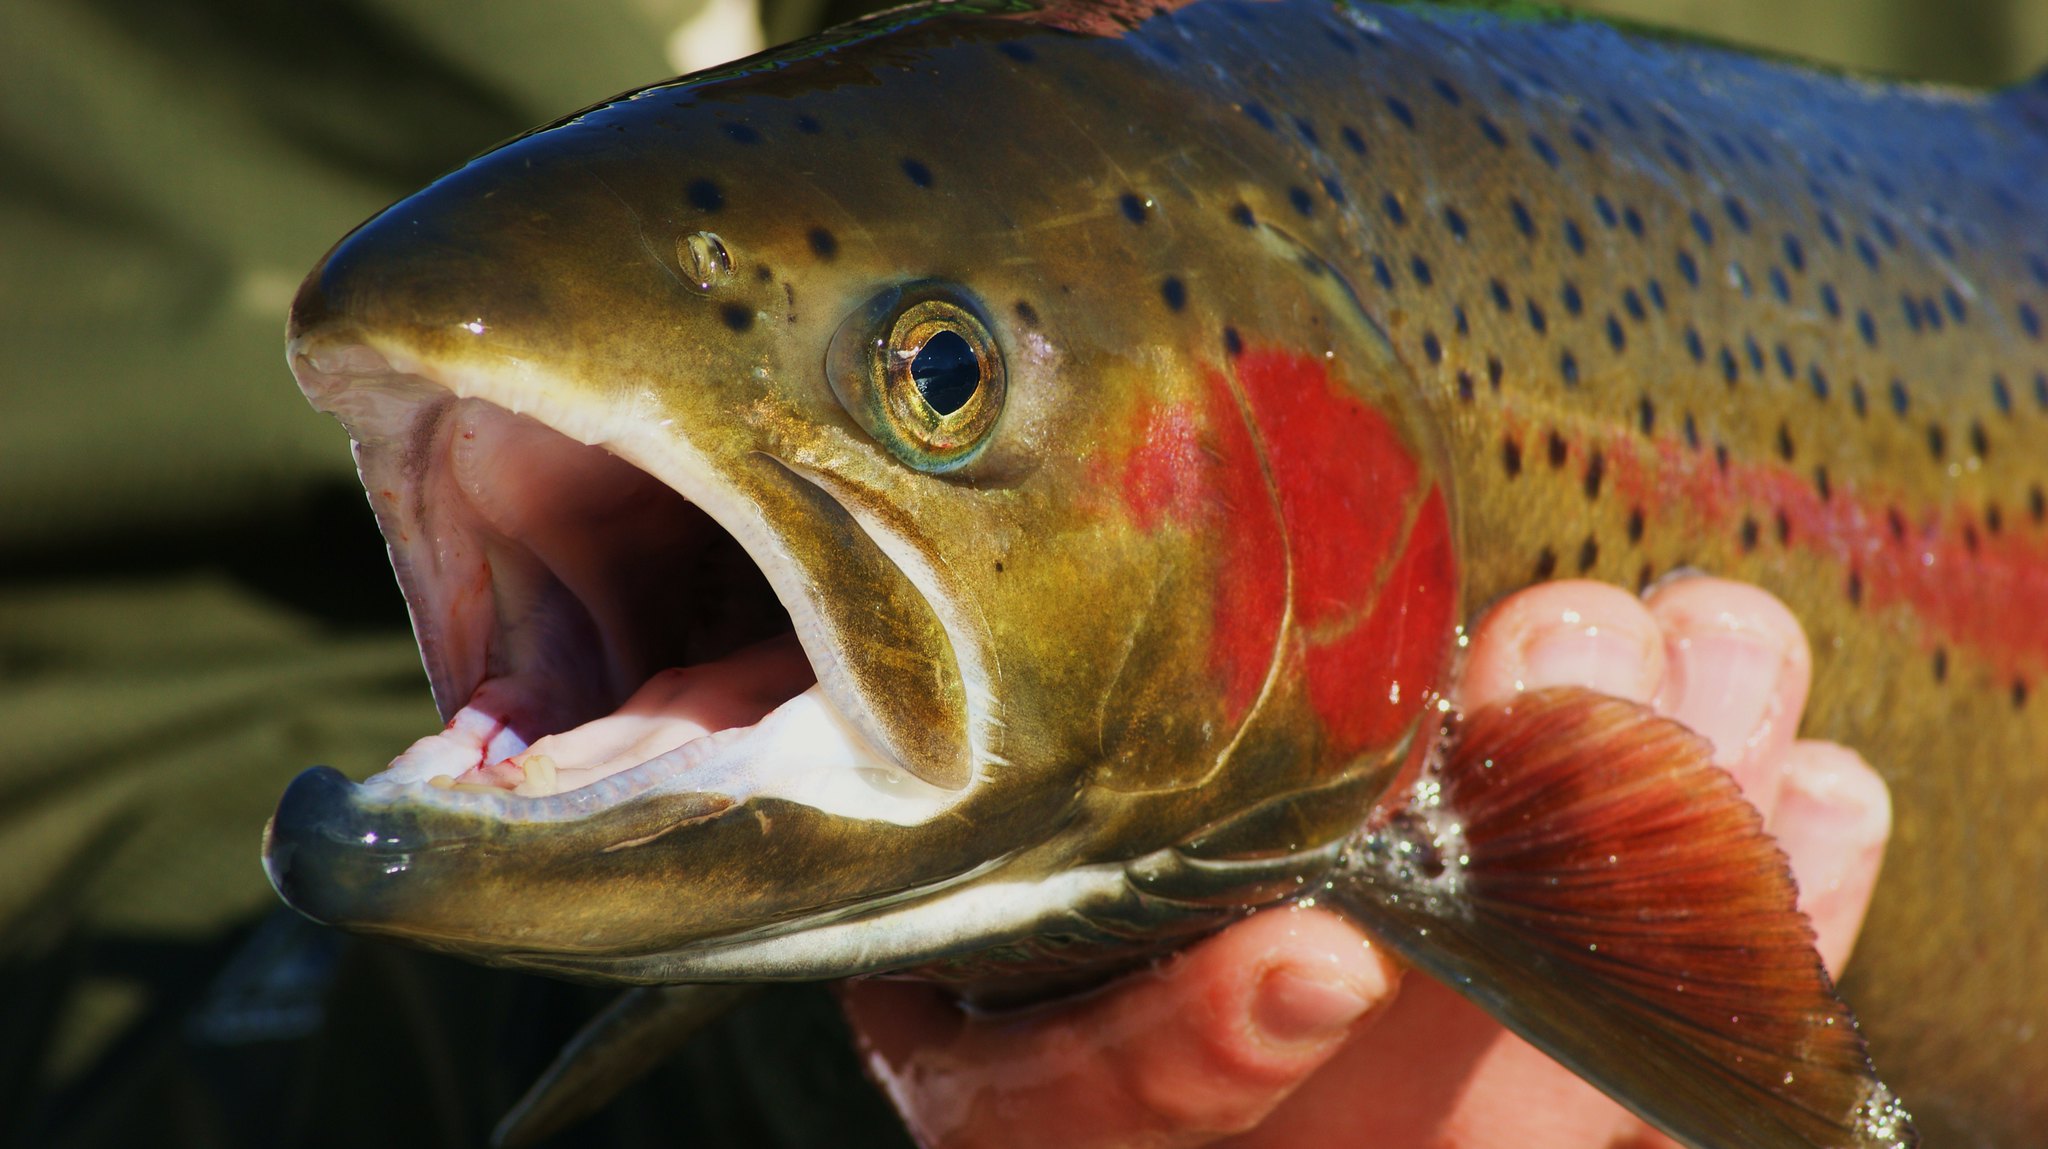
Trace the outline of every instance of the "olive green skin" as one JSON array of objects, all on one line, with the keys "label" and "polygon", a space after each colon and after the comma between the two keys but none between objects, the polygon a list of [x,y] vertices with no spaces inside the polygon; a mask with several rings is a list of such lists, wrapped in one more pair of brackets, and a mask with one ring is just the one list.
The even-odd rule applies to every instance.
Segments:
[{"label": "olive green skin", "polygon": [[[1461,616],[1528,582],[1575,573],[1636,587],[1683,568],[1755,581],[1783,598],[1807,625],[1817,664],[1804,733],[1857,747],[1891,784],[1898,829],[1845,992],[1864,1022],[1876,1061],[1934,1143],[2012,1146],[2048,1123],[2048,926],[2048,713],[2024,696],[2048,660],[2027,624],[2044,532],[2029,503],[2043,478],[2044,417],[2027,390],[2048,359],[2020,309],[2045,305],[2028,263],[2048,168],[2040,100],[1876,87],[1564,22],[1291,2],[1193,5],[1140,22],[1108,7],[1012,18],[910,12],[723,73],[596,108],[478,160],[359,229],[307,280],[292,321],[301,349],[363,341],[452,372],[534,363],[554,407],[660,420],[752,507],[812,580],[821,619],[845,651],[880,651],[865,694],[894,733],[945,731],[979,779],[954,816],[917,828],[843,823],[799,806],[745,804],[630,850],[625,826],[461,825],[491,846],[373,901],[349,923],[504,962],[540,953],[652,953],[932,886],[989,862],[1019,881],[1164,850],[1226,858],[1304,855],[1358,823],[1400,760],[1402,742],[1337,754],[1285,655],[1251,718],[1230,723],[1212,673],[1219,545],[1209,531],[1141,529],[1104,476],[1132,451],[1146,404],[1201,403],[1229,326],[1244,341],[1328,355],[1334,377],[1387,413],[1429,478],[1450,494],[1463,578]],[[940,477],[915,471],[877,444],[839,404],[820,365],[835,329],[886,285],[924,278],[954,283],[981,303],[1007,358],[1010,396],[994,441],[969,467]],[[1922,553],[1958,563],[1950,595],[2016,595],[2014,633],[1992,640],[1900,587]],[[961,642],[988,667],[1001,726],[977,721],[927,602],[972,605]],[[1221,882],[1209,891],[1174,890],[1170,934],[1215,924],[1209,910],[1278,896]],[[730,283],[695,287],[678,244],[714,230],[734,257]],[[883,523],[937,572],[925,596],[849,522]],[[1953,284],[1965,284],[1964,315],[1908,325],[1900,294],[1941,312]],[[927,667],[924,690],[893,687],[889,667]],[[1121,207],[1134,189],[1152,202],[1141,223]],[[1164,276],[1187,286],[1184,306],[1165,305]],[[714,211],[691,197],[701,179],[718,185]],[[1908,384],[1904,417],[1890,408],[1891,379]],[[1912,529],[1888,542],[1891,509]]]},{"label": "olive green skin", "polygon": [[[1292,876],[1310,878],[1403,761],[1415,722],[1375,746],[1332,748],[1303,694],[1292,641],[1276,635],[1258,653],[1266,683],[1254,707],[1232,714],[1213,671],[1217,565],[1209,524],[1137,526],[1119,497],[1115,467],[1141,443],[1143,410],[1183,403],[1214,424],[1243,418],[1213,395],[1226,314],[1247,343],[1313,350],[1342,388],[1397,417],[1426,476],[1442,455],[1384,340],[1338,281],[1285,234],[1230,218],[1241,197],[1274,211],[1253,177],[1278,159],[1255,126],[1229,119],[1214,128],[1243,157],[1236,175],[1205,170],[1185,148],[1183,111],[1156,100],[1156,74],[1095,75],[1121,47],[1000,19],[917,22],[844,54],[791,53],[784,68],[640,92],[489,153],[357,229],[310,275],[293,308],[291,340],[301,358],[363,344],[444,380],[512,375],[522,390],[497,400],[599,442],[603,426],[658,427],[748,507],[734,532],[767,531],[794,561],[829,644],[896,745],[921,744],[926,766],[970,761],[977,782],[948,815],[914,828],[842,819],[788,801],[749,801],[707,816],[701,801],[665,811],[636,804],[578,822],[507,823],[432,807],[356,811],[325,782],[285,800],[271,851],[281,890],[315,917],[479,957],[605,977],[674,978],[688,968],[638,958],[888,900],[962,877],[1019,882],[1183,846],[1191,857],[1305,858]],[[988,315],[1007,362],[1008,397],[996,434],[968,466],[928,475],[890,453],[842,406],[823,367],[835,332],[881,291],[925,279],[955,284]],[[1045,946],[1062,954],[1143,950],[1299,887],[1262,869],[1254,886],[1150,876],[1139,922],[1069,923]],[[1204,276],[1179,314],[1162,300],[1158,268],[1211,262],[1248,274]],[[715,231],[734,271],[708,291],[693,276],[688,237]],[[988,150],[951,150],[1000,121],[1006,147],[1049,159],[1020,173]],[[996,67],[998,42],[1023,37],[1043,46],[1052,68]],[[881,553],[876,537],[897,538],[931,572],[928,596]],[[1018,118],[1010,111],[1073,96],[1086,81],[1085,115]],[[1135,227],[1112,192],[1156,188],[1156,219]],[[985,713],[975,713],[955,663],[968,655],[987,668]],[[920,959],[963,960],[1029,935],[953,944]],[[373,816],[387,847],[360,848],[350,827]],[[658,474],[663,446],[613,447]],[[1435,682],[1411,683],[1404,710],[1419,717]],[[927,602],[958,612],[950,637]],[[829,256],[808,237],[814,227],[834,234]],[[929,187],[908,174],[906,158],[929,166]],[[920,83],[892,80],[914,60]],[[933,107],[930,85],[958,95]]]}]

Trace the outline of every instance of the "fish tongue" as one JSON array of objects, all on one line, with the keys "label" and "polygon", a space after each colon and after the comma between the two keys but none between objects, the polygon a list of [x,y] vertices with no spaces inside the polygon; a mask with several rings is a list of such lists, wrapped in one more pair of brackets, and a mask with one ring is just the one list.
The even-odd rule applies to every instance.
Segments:
[{"label": "fish tongue", "polygon": [[544,736],[508,760],[481,764],[455,781],[513,789],[530,796],[543,796],[586,785],[664,754],[710,733],[753,724],[816,681],[814,673],[794,633],[786,633],[742,649],[713,662],[656,672],[615,712],[561,733]]},{"label": "fish tongue", "polygon": [[1641,707],[1574,688],[1533,693],[1464,718],[1415,787],[1405,808],[1364,834],[1341,867],[1332,893],[1354,918],[1397,951],[1665,1132],[1695,1149],[1899,1149],[1918,1144],[1909,1117],[1874,1073],[1855,1022],[1825,973],[1784,857],[1702,739]]}]

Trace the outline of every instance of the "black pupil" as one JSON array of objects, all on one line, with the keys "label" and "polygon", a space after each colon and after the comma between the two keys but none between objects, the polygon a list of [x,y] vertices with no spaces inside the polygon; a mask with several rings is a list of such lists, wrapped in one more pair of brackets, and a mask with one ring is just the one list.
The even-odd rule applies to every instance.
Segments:
[{"label": "black pupil", "polygon": [[972,398],[981,381],[981,367],[972,347],[965,338],[953,331],[943,330],[930,337],[917,352],[911,364],[910,374],[924,400],[938,415],[945,416],[958,411]]}]

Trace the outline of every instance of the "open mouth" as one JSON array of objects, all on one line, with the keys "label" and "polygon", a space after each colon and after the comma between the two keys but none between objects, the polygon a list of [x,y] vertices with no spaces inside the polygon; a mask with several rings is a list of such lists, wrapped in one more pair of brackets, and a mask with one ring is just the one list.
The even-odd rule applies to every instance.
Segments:
[{"label": "open mouth", "polygon": [[828,700],[804,646],[801,623],[788,613],[757,557],[700,505],[625,458],[476,395],[461,395],[358,345],[294,363],[314,403],[342,417],[357,441],[358,463],[392,556],[446,727],[416,742],[363,784],[365,795],[477,808],[532,822],[579,818],[645,793],[687,791],[737,802],[764,793],[855,816],[907,823],[925,820],[958,796],[914,777],[864,737]]},{"label": "open mouth", "polygon": [[719,734],[751,727],[817,681],[788,616],[752,559],[707,513],[636,467],[598,447],[579,444],[535,421],[474,398],[452,399],[433,412],[419,511],[430,520],[445,611],[420,628],[430,661],[439,653],[464,703],[442,732],[416,742],[379,778],[448,788],[483,787],[536,798],[577,790]]}]

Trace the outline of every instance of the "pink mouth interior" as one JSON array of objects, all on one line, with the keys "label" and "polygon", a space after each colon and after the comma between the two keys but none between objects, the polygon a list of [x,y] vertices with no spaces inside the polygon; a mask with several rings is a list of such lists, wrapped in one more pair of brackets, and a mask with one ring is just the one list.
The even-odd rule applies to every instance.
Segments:
[{"label": "pink mouth interior", "polygon": [[[467,690],[468,700],[441,733],[422,739],[391,764],[394,772],[446,787],[484,787],[540,796],[583,786],[715,733],[751,725],[816,681],[786,613],[747,553],[700,508],[622,459],[479,400],[457,400],[438,419],[412,514],[386,513],[408,522],[393,543],[437,690]],[[411,530],[430,534],[431,551],[416,545]]]}]

